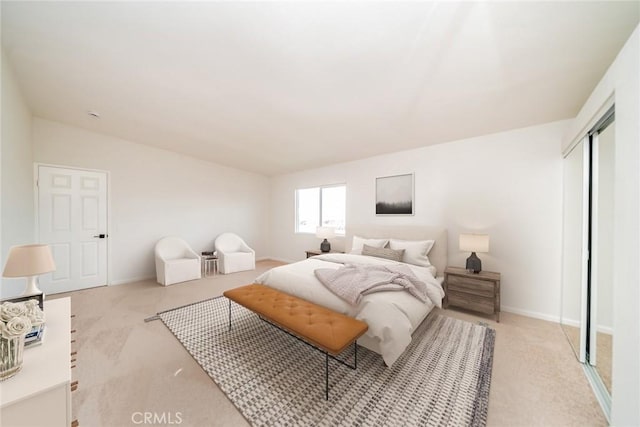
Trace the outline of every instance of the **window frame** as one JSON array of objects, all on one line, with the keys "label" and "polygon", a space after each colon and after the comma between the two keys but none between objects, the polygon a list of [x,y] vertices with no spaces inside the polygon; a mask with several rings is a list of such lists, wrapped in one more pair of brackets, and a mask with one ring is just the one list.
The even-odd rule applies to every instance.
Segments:
[{"label": "window frame", "polygon": [[295,212],[294,233],[298,234],[315,235],[315,232],[298,231],[299,219],[298,191],[303,190],[318,189],[319,198],[318,211],[319,224],[316,227],[322,226],[323,218],[322,214],[323,192],[322,190],[326,188],[340,187],[344,187],[345,193],[345,204],[344,215],[345,229],[342,233],[336,230],[335,235],[342,237],[346,235],[346,193],[347,187],[346,183],[337,183],[331,184],[297,188],[294,191],[294,206]]}]

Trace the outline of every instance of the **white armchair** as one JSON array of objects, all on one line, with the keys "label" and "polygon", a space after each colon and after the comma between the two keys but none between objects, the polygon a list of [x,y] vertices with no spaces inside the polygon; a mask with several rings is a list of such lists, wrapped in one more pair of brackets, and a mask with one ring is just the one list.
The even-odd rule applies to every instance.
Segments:
[{"label": "white armchair", "polygon": [[156,266],[157,282],[165,286],[186,281],[193,280],[201,278],[201,263],[200,258],[197,253],[193,251],[185,241],[177,237],[166,237],[157,242],[155,249],[155,262]]},{"label": "white armchair", "polygon": [[255,251],[248,246],[240,237],[232,233],[223,233],[216,238],[215,243],[215,248],[217,252],[219,271],[224,274],[255,269]]}]

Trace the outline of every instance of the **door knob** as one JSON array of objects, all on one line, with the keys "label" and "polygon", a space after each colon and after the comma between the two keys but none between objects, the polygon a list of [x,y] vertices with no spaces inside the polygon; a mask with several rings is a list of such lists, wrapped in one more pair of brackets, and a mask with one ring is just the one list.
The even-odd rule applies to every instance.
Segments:
[{"label": "door knob", "polygon": [[92,237],[97,238],[103,239],[107,237],[109,235],[103,234],[98,234],[100,235],[95,235]]}]

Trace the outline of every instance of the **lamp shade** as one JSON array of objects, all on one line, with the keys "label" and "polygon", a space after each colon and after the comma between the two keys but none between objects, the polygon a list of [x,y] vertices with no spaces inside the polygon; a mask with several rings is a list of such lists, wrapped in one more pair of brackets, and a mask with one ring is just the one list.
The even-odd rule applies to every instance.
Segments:
[{"label": "lamp shade", "polygon": [[5,267],[3,273],[3,277],[24,277],[40,275],[48,272],[55,271],[56,267],[52,255],[49,245],[43,244],[33,244],[31,245],[15,246],[10,249]]},{"label": "lamp shade", "polygon": [[323,239],[326,239],[335,237],[335,231],[334,227],[317,227],[316,232],[316,237]]},{"label": "lamp shade", "polygon": [[459,239],[459,245],[461,251],[470,252],[481,252],[481,253],[489,251],[489,235],[485,234],[460,234]]}]

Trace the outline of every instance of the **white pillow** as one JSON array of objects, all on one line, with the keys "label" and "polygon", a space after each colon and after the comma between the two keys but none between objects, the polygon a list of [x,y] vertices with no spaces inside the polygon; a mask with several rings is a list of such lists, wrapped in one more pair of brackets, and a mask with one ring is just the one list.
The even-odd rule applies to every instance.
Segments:
[{"label": "white pillow", "polygon": [[402,262],[419,266],[429,267],[431,264],[427,256],[429,252],[435,244],[435,240],[414,241],[410,241],[391,239],[389,243],[389,248],[396,250],[400,250],[404,249],[404,253]]},{"label": "white pillow", "polygon": [[358,254],[358,255],[362,254],[363,245],[366,244],[366,245],[378,248],[382,248],[386,246],[389,240],[387,239],[367,239],[356,236],[354,236],[352,242],[351,254]]}]

